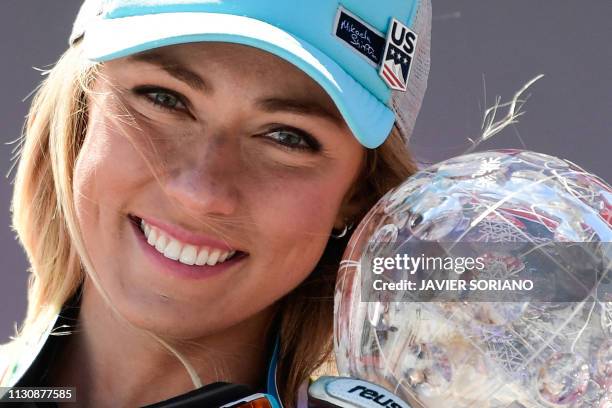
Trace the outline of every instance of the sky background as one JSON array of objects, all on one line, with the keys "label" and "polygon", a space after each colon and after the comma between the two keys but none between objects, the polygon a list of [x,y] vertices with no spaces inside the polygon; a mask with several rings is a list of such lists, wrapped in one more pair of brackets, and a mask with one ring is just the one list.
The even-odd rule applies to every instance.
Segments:
[{"label": "sky background", "polygon": [[[529,80],[539,74],[546,75],[529,89],[530,98],[524,107],[525,113],[520,122],[479,146],[478,151],[499,148],[524,148],[569,159],[611,183],[612,169],[609,156],[612,151],[612,36],[612,2],[608,0],[571,1],[567,0],[515,0],[511,1],[483,0],[433,0],[432,61],[428,90],[412,141],[412,149],[421,162],[436,162],[465,152],[470,146],[468,138],[478,138],[484,110],[499,96],[506,101]],[[4,2],[0,20],[0,79],[3,96],[0,100],[0,170],[4,177],[10,168],[11,145],[6,144],[19,136],[28,105],[23,99],[33,90],[42,77],[36,68],[49,68],[66,47],[72,23],[81,2],[76,0],[10,0]],[[27,260],[10,227],[11,177],[0,179],[0,343],[7,341],[14,332],[13,326],[24,318],[26,305]]]}]

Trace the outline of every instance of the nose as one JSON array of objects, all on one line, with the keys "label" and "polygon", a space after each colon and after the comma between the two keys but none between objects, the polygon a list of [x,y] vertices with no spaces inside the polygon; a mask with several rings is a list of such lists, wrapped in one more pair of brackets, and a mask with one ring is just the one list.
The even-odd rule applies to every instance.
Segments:
[{"label": "nose", "polygon": [[186,209],[199,215],[230,215],[236,212],[239,201],[239,175],[242,167],[240,158],[236,151],[232,151],[230,143],[221,137],[215,137],[204,140],[192,140],[185,148],[179,149],[180,154],[174,156],[168,161],[170,165],[165,184],[166,193],[180,205]]}]

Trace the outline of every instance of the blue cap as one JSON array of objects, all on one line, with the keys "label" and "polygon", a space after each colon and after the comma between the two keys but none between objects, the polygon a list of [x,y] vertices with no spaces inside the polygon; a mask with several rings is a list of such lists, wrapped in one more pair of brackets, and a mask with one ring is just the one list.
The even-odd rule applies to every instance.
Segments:
[{"label": "blue cap", "polygon": [[[295,65],[318,83],[330,96],[352,132],[364,147],[373,148],[382,144],[391,131],[396,119],[392,99],[394,92],[381,70],[388,50],[391,23],[396,21],[409,28],[413,23],[421,0],[311,0],[307,1],[265,0],[86,0],[79,13],[70,38],[71,45],[81,39],[86,57],[93,61],[101,62],[168,45],[205,41],[228,42],[252,46],[271,53]],[[402,65],[397,65],[396,75],[402,75]]]}]

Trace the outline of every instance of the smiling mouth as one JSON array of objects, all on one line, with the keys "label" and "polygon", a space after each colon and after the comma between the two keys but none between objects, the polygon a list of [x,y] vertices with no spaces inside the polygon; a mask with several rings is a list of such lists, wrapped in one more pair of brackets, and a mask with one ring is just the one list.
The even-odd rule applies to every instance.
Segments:
[{"label": "smiling mouth", "polygon": [[186,265],[195,266],[215,266],[236,258],[246,256],[246,253],[236,250],[230,249],[230,250],[201,245],[194,245],[182,242],[161,229],[149,224],[141,218],[131,215],[127,217],[139,228],[148,244],[166,258]]}]

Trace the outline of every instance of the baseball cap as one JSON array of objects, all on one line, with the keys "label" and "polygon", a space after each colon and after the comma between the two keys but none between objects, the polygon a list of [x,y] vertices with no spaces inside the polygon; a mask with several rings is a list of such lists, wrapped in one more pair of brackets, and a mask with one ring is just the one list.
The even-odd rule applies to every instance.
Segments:
[{"label": "baseball cap", "polygon": [[431,12],[430,0],[311,0],[307,1],[269,0],[85,0],[78,14],[69,41],[71,45],[81,41],[85,56],[91,61],[102,62],[169,45],[204,41],[227,42],[252,46],[271,53],[295,65],[314,80],[328,93],[354,135],[365,147],[374,148],[382,144],[396,123],[407,143],[424,95],[429,69],[429,55]]}]

